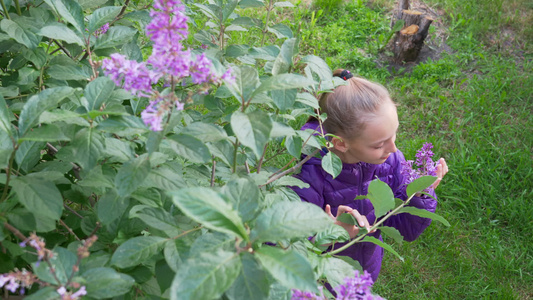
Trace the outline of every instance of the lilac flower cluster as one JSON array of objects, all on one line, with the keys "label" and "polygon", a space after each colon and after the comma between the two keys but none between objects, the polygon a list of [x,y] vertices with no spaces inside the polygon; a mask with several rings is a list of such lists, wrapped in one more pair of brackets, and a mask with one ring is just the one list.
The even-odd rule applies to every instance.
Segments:
[{"label": "lilac flower cluster", "polygon": [[[358,270],[355,270],[353,277],[348,277],[344,279],[344,284],[338,286],[335,290],[337,294],[336,300],[377,300],[384,299],[379,296],[371,293],[371,289],[373,284],[373,281],[370,274],[366,271],[361,275]],[[291,300],[328,300],[322,293],[318,296],[311,292],[307,292],[294,289],[292,292]]]},{"label": "lilac flower cluster", "polygon": [[428,175],[431,176],[436,176],[437,167],[437,163],[432,160],[434,154],[432,151],[433,145],[430,143],[425,143],[422,148],[418,150],[417,154],[415,156],[416,160],[407,160],[402,163],[402,170],[401,172],[404,177],[404,184],[408,184],[420,177]]},{"label": "lilac flower cluster", "polygon": [[46,250],[46,245],[43,239],[39,237],[34,233],[31,233],[29,238],[28,238],[19,244],[19,246],[24,248],[28,244],[37,251],[38,260],[35,264],[37,267],[43,259],[47,259],[52,257],[53,253],[53,252],[47,249]]},{"label": "lilac flower cluster", "polygon": [[37,277],[32,273],[24,269],[22,270],[15,270],[15,271],[3,274],[0,274],[0,288],[4,287],[10,292],[14,293],[18,290],[21,295],[23,295],[26,289],[31,287],[34,283],[38,281]]},{"label": "lilac flower cluster", "polygon": [[61,300],[76,300],[83,296],[87,294],[85,286],[81,286],[78,291],[74,292],[75,293],[68,292],[66,288],[63,286],[60,287],[60,288],[56,290],[61,296]]},{"label": "lilac flower cluster", "polygon": [[361,275],[358,270],[355,270],[354,277],[348,277],[344,279],[344,284],[337,287],[336,291],[337,295],[336,300],[351,300],[360,299],[369,300],[374,299],[383,299],[379,296],[371,294],[371,290],[373,283],[370,273],[366,271]]},{"label": "lilac flower cluster", "polygon": [[[141,116],[145,124],[149,126],[151,130],[158,131],[162,130],[164,117],[168,115],[174,106],[178,110],[183,110],[183,104],[171,93],[164,96],[153,90],[152,86],[162,80],[165,86],[173,87],[189,76],[194,84],[205,84],[210,83],[219,84],[223,81],[230,83],[236,79],[232,76],[230,68],[221,77],[213,72],[211,61],[203,54],[195,56],[182,43],[188,36],[188,30],[187,17],[184,13],[185,7],[180,0],[155,0],[150,15],[152,19],[145,29],[153,43],[151,56],[144,62],[127,60],[125,56],[117,53],[111,55],[109,59],[103,59],[102,66],[105,74],[111,78],[115,83],[138,97],[146,97],[151,98],[150,103]],[[169,102],[173,105],[164,104]]]},{"label": "lilac flower cluster", "polygon": [[106,33],[108,30],[110,26],[109,23],[104,24],[101,28],[100,28],[94,32],[94,36],[97,37],[98,37]]}]

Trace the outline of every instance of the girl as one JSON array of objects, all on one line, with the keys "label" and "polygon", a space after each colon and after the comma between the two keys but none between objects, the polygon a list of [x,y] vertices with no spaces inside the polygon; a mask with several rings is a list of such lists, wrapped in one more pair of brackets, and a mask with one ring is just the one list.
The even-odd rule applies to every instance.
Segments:
[{"label": "girl", "polygon": [[[329,149],[339,156],[343,163],[341,174],[334,179],[321,168],[321,159],[313,157],[303,165],[301,171],[296,177],[309,184],[309,188],[304,189],[294,188],[303,201],[313,203],[321,207],[341,226],[349,232],[351,238],[355,237],[359,231],[358,227],[337,221],[336,217],[344,213],[352,214],[360,226],[369,229],[376,221],[373,206],[369,200],[353,200],[357,196],[367,194],[368,186],[371,181],[377,178],[386,183],[393,189],[396,198],[407,200],[401,162],[405,160],[403,154],[396,148],[395,141],[399,123],[395,104],[384,87],[364,79],[355,77],[348,70],[336,70],[333,76],[338,76],[347,81],[347,85],[339,86],[331,93],[324,93],[319,101],[321,110],[328,115],[321,127],[317,119],[311,119],[301,129],[311,129],[337,135],[331,141],[333,146]],[[358,243],[338,254],[349,256],[359,262],[363,268],[369,272],[375,282],[380,271],[383,254],[383,248],[371,243]],[[406,241],[414,241],[429,225],[432,220],[403,213],[389,218],[383,225],[393,227],[400,231]],[[414,196],[408,205],[434,212],[437,202],[429,196]],[[445,160],[441,157],[437,170],[438,179],[433,185],[430,193],[435,197],[434,190],[448,170]],[[380,230],[369,234],[381,240]],[[345,244],[337,243],[334,248],[339,248]]]}]

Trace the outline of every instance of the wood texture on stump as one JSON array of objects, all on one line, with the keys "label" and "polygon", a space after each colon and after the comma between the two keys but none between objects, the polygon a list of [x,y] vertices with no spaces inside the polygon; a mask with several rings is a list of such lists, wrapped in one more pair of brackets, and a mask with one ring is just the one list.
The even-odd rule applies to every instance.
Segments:
[{"label": "wood texture on stump", "polygon": [[433,19],[426,16],[421,12],[409,9],[409,0],[400,0],[394,14],[391,26],[401,19],[405,21],[403,29],[397,32],[393,41],[392,48],[395,60],[397,63],[404,62],[411,62],[416,60],[423,46]]}]

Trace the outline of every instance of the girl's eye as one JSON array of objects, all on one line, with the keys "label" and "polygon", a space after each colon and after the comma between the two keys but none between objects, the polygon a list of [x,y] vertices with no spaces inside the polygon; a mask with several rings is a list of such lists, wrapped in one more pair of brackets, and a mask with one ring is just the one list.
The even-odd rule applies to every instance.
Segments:
[{"label": "girl's eye", "polygon": [[376,149],[382,149],[383,147],[384,146],[381,146],[377,147],[373,147]]}]

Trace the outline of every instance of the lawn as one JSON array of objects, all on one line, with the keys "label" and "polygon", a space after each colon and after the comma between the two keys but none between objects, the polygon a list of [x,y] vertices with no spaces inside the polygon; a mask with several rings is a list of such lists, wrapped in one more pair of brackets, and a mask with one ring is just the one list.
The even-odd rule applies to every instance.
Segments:
[{"label": "lawn", "polygon": [[324,57],[332,69],[345,68],[384,84],[399,105],[401,128],[397,143],[409,159],[424,142],[433,142],[437,155],[446,158],[451,170],[437,190],[439,197],[438,213],[446,217],[452,225],[448,228],[435,223],[415,242],[395,246],[404,258],[404,263],[392,255],[386,255],[381,275],[374,290],[386,299],[529,299],[533,297],[533,180],[533,116],[533,43],[533,3],[529,1],[432,1],[412,4],[428,9],[438,15],[428,38],[430,57],[415,63],[391,66],[389,54],[377,52],[380,36],[388,33],[393,1],[361,2],[317,1],[313,4],[299,3],[294,16],[300,29],[300,51]]}]

